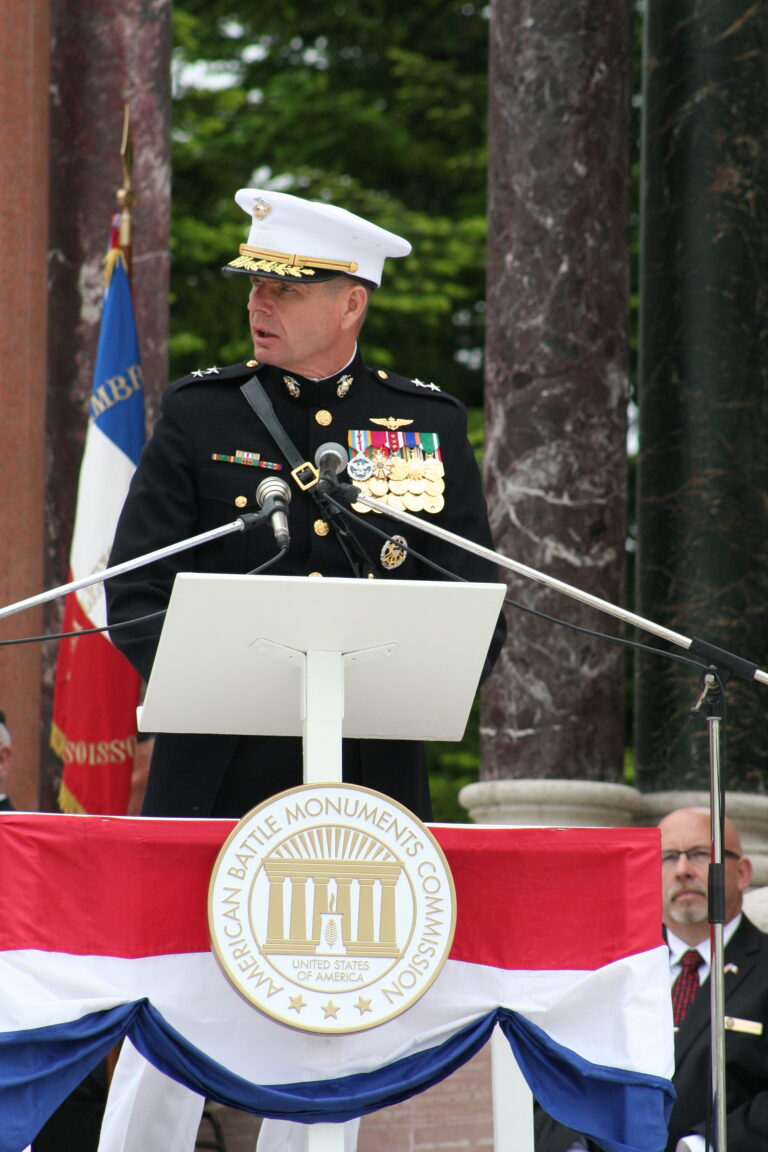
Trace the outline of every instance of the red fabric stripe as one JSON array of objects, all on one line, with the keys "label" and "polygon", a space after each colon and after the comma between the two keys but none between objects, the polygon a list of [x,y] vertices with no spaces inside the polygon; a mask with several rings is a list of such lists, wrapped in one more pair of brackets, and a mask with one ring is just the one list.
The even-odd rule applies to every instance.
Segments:
[{"label": "red fabric stripe", "polygon": [[[63,738],[63,783],[85,812],[96,814],[124,814],[127,809],[135,748],[136,726],[136,708],[139,700],[140,678],[127,660],[102,633],[62,640],[57,664],[53,719]],[[93,627],[73,592],[66,597],[63,632]]]},{"label": "red fabric stripe", "polygon": [[[235,823],[230,821],[159,820],[11,813],[0,816],[0,949],[28,949],[134,957],[208,950],[206,910],[209,876],[220,846]],[[458,915],[452,958],[517,970],[594,969],[628,955],[655,947],[661,942],[659,835],[656,829],[494,829],[454,826],[433,829],[449,861],[457,891]]]},{"label": "red fabric stripe", "polygon": [[661,913],[660,835],[657,829],[492,829],[455,827],[434,829],[452,868],[460,913],[451,958],[521,970],[555,968],[592,970],[625,956],[656,947],[662,942]]}]

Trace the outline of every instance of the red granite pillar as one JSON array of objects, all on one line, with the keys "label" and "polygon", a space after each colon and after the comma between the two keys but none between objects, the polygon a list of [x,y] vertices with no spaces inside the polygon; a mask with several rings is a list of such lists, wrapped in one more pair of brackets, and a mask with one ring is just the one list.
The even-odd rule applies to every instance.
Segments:
[{"label": "red granite pillar", "polygon": [[[496,0],[492,7],[490,52],[488,310],[486,373],[486,485],[497,547],[504,554],[608,600],[622,602],[624,578],[630,166],[631,6],[621,0]],[[481,729],[484,779],[563,778],[570,780],[621,781],[623,764],[623,653],[619,648],[512,611],[508,645],[485,693]],[[602,631],[621,630],[609,619],[535,583],[509,575],[511,596],[527,605]]]},{"label": "red granite pillar", "polygon": [[[0,532],[3,542],[3,562],[0,566],[0,604],[5,605],[33,595],[43,588],[43,481],[45,465],[46,276],[48,193],[48,0],[4,0],[0,7],[0,41],[3,45],[3,65],[0,71],[0,194],[0,409],[2,420],[0,463]],[[15,743],[15,769],[8,788],[17,807],[37,808],[41,651],[37,645],[0,648],[0,709],[4,709]],[[7,619],[0,624],[0,639],[40,633],[43,614],[38,608]]]},{"label": "red granite pillar", "polygon": [[[96,350],[103,288],[101,263],[109,240],[110,221],[123,175],[119,153],[125,104],[130,105],[134,156],[133,183],[137,198],[134,211],[133,284],[135,309],[149,415],[154,415],[158,395],[167,380],[167,361],[170,189],[170,105],[171,0],[82,0],[54,6],[52,29],[51,179],[49,279],[50,295],[48,431],[49,450],[46,493],[46,580],[51,586],[66,581],[76,492]],[[42,744],[46,787],[44,798],[52,807],[56,784],[50,780],[61,767],[47,748],[56,645],[46,649]],[[49,631],[58,626],[61,606],[59,601],[46,614]]]}]

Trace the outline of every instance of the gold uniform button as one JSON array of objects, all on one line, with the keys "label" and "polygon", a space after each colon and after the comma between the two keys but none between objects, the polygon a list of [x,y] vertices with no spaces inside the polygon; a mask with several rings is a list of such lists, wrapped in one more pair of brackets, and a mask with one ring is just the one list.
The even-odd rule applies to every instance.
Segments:
[{"label": "gold uniform button", "polygon": [[317,571],[313,571],[309,573],[308,572],[308,576],[312,578],[322,578],[323,574],[321,572]]},{"label": "gold uniform button", "polygon": [[246,496],[242,495],[238,495],[234,501],[235,506],[239,508],[243,508],[247,506],[248,500]]},{"label": "gold uniform button", "polygon": [[316,519],[313,524],[313,531],[319,536],[326,536],[329,532],[329,524],[325,521],[321,519]]},{"label": "gold uniform button", "polygon": [[320,408],[315,415],[315,419],[318,424],[325,427],[329,425],[332,421],[332,417],[330,412]]},{"label": "gold uniform button", "polygon": [[380,378],[384,380],[388,379],[388,374],[383,370],[378,370],[377,374]]},{"label": "gold uniform button", "polygon": [[258,366],[258,360],[252,359],[247,362],[246,366],[249,367],[254,367]]}]

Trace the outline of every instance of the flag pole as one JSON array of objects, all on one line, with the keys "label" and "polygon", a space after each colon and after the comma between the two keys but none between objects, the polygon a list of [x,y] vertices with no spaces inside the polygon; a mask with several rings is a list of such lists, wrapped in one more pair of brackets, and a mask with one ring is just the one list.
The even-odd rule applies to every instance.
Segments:
[{"label": "flag pole", "polygon": [[[104,258],[104,291],[90,407],[80,471],[70,557],[70,578],[76,580],[98,569],[109,551],[122,504],[146,437],[141,364],[130,285],[133,239],[132,210],[137,198],[133,187],[133,150],[130,109],[124,103],[119,147],[121,178],[117,180],[110,217],[109,245]],[[123,815],[130,804],[136,738],[136,706],[140,698],[142,680],[104,635],[95,635],[84,645],[78,637],[62,640],[57,659],[50,743],[63,764],[58,800],[62,811]],[[65,632],[87,631],[107,623],[103,589],[95,596],[67,595],[64,611]]]},{"label": "flag pole", "polygon": [[[115,194],[118,211],[117,234],[111,241],[116,244],[124,259],[128,284],[132,287],[133,210],[136,200],[136,195],[133,185],[133,147],[130,114],[130,105],[126,102],[124,106],[123,123],[120,151],[122,170],[122,184]],[[105,1056],[105,1076],[107,1091],[109,1091],[123,1043],[119,1041]]]}]

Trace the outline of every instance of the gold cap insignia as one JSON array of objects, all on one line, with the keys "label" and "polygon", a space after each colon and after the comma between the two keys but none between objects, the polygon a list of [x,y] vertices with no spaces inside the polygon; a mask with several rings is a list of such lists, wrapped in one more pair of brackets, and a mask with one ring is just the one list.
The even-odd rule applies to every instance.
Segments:
[{"label": "gold cap insignia", "polygon": [[265,219],[272,211],[271,207],[266,200],[261,197],[256,197],[253,202],[251,210],[254,217],[259,220]]},{"label": "gold cap insignia", "polygon": [[395,431],[402,427],[409,425],[413,423],[413,419],[401,419],[392,417],[382,418],[369,417],[370,422],[384,427],[391,431]]}]

